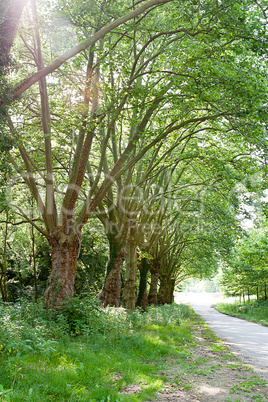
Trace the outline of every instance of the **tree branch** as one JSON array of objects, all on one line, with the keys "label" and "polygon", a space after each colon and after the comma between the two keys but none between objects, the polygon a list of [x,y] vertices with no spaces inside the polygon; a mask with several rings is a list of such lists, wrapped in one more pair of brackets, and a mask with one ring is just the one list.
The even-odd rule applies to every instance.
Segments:
[{"label": "tree branch", "polygon": [[104,37],[104,36],[115,28],[123,24],[141,14],[150,8],[156,5],[161,5],[169,2],[174,0],[149,0],[144,4],[137,9],[132,11],[125,15],[108,24],[102,28],[88,39],[77,45],[73,48],[66,52],[48,66],[43,68],[38,72],[34,74],[30,77],[24,81],[14,90],[13,95],[13,99],[17,98],[29,88],[43,77],[51,73],[60,67],[62,64],[82,51],[88,48]]}]

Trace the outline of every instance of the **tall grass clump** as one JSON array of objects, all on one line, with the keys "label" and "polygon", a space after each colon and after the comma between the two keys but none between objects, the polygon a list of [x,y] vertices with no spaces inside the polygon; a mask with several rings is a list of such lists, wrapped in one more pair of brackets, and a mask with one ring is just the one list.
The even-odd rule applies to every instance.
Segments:
[{"label": "tall grass clump", "polygon": [[267,326],[268,326],[268,300],[249,300],[251,301],[239,302],[237,301],[233,303],[219,303],[216,307],[219,312],[238,317],[240,318]]}]

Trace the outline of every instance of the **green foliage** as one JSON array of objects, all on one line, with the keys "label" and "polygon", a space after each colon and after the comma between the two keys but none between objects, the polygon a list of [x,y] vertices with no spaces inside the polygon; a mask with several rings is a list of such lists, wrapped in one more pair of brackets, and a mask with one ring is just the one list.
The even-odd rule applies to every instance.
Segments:
[{"label": "green foliage", "polygon": [[[12,210],[8,209],[8,218],[4,210],[0,215],[0,220],[3,219],[0,223],[1,232],[0,233],[0,264],[3,260],[3,248],[5,228],[5,221],[8,219],[8,234],[7,238],[8,246],[6,251],[7,267],[7,278],[8,300],[14,302],[22,298],[33,299],[35,290],[34,287],[34,279],[33,264],[35,258],[35,263],[37,272],[38,288],[38,292],[41,297],[46,287],[51,270],[51,251],[48,242],[38,233],[34,231],[34,242],[35,254],[33,257],[33,251],[31,226],[26,223],[19,225],[15,224],[21,220],[16,216]],[[78,262],[75,289],[76,295],[83,293],[97,293],[101,288],[103,281],[107,258],[107,246],[102,228],[98,222],[94,222],[94,226],[89,228],[82,241]]]},{"label": "green foliage", "polygon": [[[61,240],[67,236],[69,241],[92,214],[87,205],[95,209],[108,237],[116,226],[117,244],[123,244],[131,222],[137,221],[137,226],[157,224],[159,231],[150,239],[159,254],[166,254],[162,265],[169,279],[179,281],[188,276],[206,277],[216,271],[218,255],[227,255],[238,232],[235,218],[239,202],[237,183],[252,174],[254,163],[259,171],[267,139],[267,82],[265,51],[267,44],[267,33],[264,28],[262,11],[254,1],[246,0],[239,3],[206,0],[201,2],[173,1],[161,6],[161,14],[157,7],[105,34],[100,40],[73,57],[53,73],[53,79],[49,78],[44,91],[45,79],[40,82],[41,104],[39,98],[38,85],[33,85],[10,110],[12,124],[6,125],[0,140],[0,148],[8,155],[18,176],[9,190],[17,213],[31,219],[32,209],[28,209],[30,192],[39,207],[35,212],[35,226],[50,239],[57,234]],[[25,12],[11,52],[20,67],[5,65],[7,73],[4,78],[9,86],[17,86],[20,81],[31,76],[44,65],[49,65],[55,56],[101,30],[106,24],[139,6],[139,2],[124,1],[86,2],[57,0],[41,2],[38,6],[37,25],[33,19],[34,12]],[[102,237],[85,236],[82,241],[81,252],[78,262],[76,293],[98,291],[103,283],[106,251]],[[29,259],[16,255],[15,262],[17,275],[13,281],[13,301],[23,294],[18,285],[30,290],[32,283],[29,273],[31,266]],[[50,271],[50,257],[41,246],[38,250],[42,288]],[[77,322],[85,320],[84,313],[76,304],[73,314],[77,317],[71,325],[71,313],[63,318],[75,333],[83,332]],[[160,201],[150,204],[150,212],[140,213],[148,199],[159,198],[156,190],[165,194]],[[137,233],[134,240],[142,250],[149,241],[143,233]],[[157,213],[166,198],[175,206],[167,210],[165,205],[161,211],[162,215],[168,215],[164,222]],[[169,172],[171,179],[168,186],[166,177],[153,180],[168,167],[172,167]],[[16,235],[11,248],[17,243],[24,245],[26,240]],[[147,195],[136,196],[145,183]],[[173,246],[167,254],[160,245]],[[179,223],[172,225],[176,212]],[[51,192],[56,200],[49,205]],[[155,258],[153,250],[145,250]],[[28,189],[23,191],[23,181]],[[75,273],[77,267],[69,267]],[[164,233],[163,227],[171,228]],[[36,44],[40,39],[41,49]],[[64,216],[70,205],[71,210]]]},{"label": "green foliage", "polygon": [[105,311],[100,308],[100,304],[98,300],[92,298],[86,298],[82,299],[78,297],[74,297],[68,302],[64,308],[61,313],[56,313],[54,318],[59,325],[62,330],[70,334],[77,335],[81,334],[86,335],[92,334],[95,332],[106,332],[111,328],[107,323]]},{"label": "green foliage", "polygon": [[221,284],[226,291],[230,294],[239,295],[257,295],[257,297],[267,298],[268,271],[267,266],[268,256],[267,229],[266,225],[259,228],[255,228],[247,232],[237,243],[230,254],[227,262],[223,267],[223,273],[221,281]]},{"label": "green foliage", "polygon": [[90,229],[84,232],[81,244],[77,267],[77,273],[75,285],[75,291],[77,295],[82,293],[86,294],[93,293],[95,294],[99,292],[103,284],[107,259],[108,250],[106,238],[103,233],[103,229],[99,221],[96,218],[89,226]]},{"label": "green foliage", "polygon": [[268,326],[268,300],[254,300],[248,301],[243,302],[227,303],[219,303],[216,308],[221,312],[227,314],[238,317],[267,326]]},{"label": "green foliage", "polygon": [[[0,234],[0,263],[6,258],[6,275],[8,295],[8,301],[14,302],[21,298],[33,299],[34,295],[34,280],[33,263],[34,257],[38,276],[38,288],[39,294],[42,294],[47,283],[51,268],[51,262],[50,249],[46,240],[39,235],[35,235],[35,257],[33,255],[31,226],[26,224],[17,225],[18,219],[9,208],[7,217],[3,212],[0,216],[3,220],[0,224],[2,231]],[[6,255],[4,257],[4,229],[5,221],[8,221],[8,226]]]}]

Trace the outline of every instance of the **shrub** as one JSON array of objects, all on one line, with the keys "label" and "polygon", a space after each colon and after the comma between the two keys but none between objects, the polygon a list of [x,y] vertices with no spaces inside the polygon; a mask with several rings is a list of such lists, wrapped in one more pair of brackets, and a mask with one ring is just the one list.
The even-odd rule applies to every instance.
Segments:
[{"label": "shrub", "polygon": [[55,313],[55,320],[61,329],[66,332],[73,335],[87,335],[91,334],[95,332],[100,332],[102,333],[109,328],[107,328],[107,324],[105,318],[105,311],[100,308],[100,303],[96,298],[88,297],[87,298],[73,297],[64,308],[61,312]]}]

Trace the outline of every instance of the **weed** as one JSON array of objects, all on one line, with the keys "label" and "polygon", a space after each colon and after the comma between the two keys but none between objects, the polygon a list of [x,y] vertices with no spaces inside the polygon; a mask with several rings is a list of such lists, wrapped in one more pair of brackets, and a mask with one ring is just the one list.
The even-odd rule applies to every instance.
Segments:
[{"label": "weed", "polygon": [[185,383],[181,384],[181,385],[184,391],[187,391],[193,389],[193,386],[187,383]]},{"label": "weed", "polygon": [[10,399],[10,395],[12,391],[12,389],[6,389],[6,391],[1,383],[0,385],[0,396],[1,400],[5,401],[9,401]]},{"label": "weed", "polygon": [[245,381],[240,382],[242,383],[236,385],[231,388],[230,392],[232,392],[234,393],[238,391],[249,392],[253,390],[258,386],[265,386],[265,381],[256,376],[250,376],[250,378]]}]

